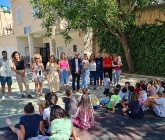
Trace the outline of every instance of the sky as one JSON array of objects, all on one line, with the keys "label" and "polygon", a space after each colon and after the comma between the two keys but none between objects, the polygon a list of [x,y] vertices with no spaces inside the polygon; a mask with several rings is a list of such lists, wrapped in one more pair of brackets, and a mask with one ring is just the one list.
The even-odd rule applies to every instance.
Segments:
[{"label": "sky", "polygon": [[6,6],[10,8],[11,8],[10,0],[0,0],[0,7],[1,5]]}]

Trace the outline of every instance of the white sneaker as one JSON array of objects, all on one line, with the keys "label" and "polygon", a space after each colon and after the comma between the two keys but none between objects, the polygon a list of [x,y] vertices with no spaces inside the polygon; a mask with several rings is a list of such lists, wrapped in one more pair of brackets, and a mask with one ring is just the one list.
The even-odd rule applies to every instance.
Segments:
[{"label": "white sneaker", "polygon": [[143,104],[142,109],[143,111],[147,111],[148,108],[145,108]]},{"label": "white sneaker", "polygon": [[2,96],[2,100],[5,100],[6,99],[5,96]]},{"label": "white sneaker", "polygon": [[12,96],[9,96],[9,99],[16,99]]}]

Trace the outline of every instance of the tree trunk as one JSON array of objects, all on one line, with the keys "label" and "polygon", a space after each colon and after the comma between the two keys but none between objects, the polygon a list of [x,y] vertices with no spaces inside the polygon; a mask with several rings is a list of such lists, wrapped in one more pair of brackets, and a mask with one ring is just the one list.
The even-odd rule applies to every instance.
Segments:
[{"label": "tree trunk", "polygon": [[124,49],[125,55],[129,70],[130,73],[133,73],[134,71],[134,67],[132,61],[131,53],[129,49],[128,41],[127,40],[127,35],[126,37],[124,30],[121,34],[121,41]]}]

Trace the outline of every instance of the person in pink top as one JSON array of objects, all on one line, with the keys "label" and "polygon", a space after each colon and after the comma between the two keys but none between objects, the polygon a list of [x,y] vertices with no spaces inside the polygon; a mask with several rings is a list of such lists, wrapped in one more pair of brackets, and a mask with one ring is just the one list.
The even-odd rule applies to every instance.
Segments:
[{"label": "person in pink top", "polygon": [[60,83],[62,90],[63,94],[65,94],[64,87],[64,85],[66,85],[65,89],[67,90],[68,89],[69,81],[70,70],[69,63],[65,55],[65,53],[62,53],[61,56],[61,60],[59,62],[60,76]]},{"label": "person in pink top", "polygon": [[90,99],[89,95],[87,94],[83,94],[81,98],[80,105],[77,110],[75,117],[74,119],[73,117],[73,124],[77,126],[82,129],[88,129],[93,127],[94,125],[94,120],[93,111],[94,113],[93,109]]},{"label": "person in pink top", "polygon": [[119,84],[120,76],[122,70],[121,67],[122,65],[121,56],[116,56],[116,54],[114,54],[112,55],[113,65],[113,69],[114,67],[113,71],[114,79],[114,84],[116,84],[114,85]]}]

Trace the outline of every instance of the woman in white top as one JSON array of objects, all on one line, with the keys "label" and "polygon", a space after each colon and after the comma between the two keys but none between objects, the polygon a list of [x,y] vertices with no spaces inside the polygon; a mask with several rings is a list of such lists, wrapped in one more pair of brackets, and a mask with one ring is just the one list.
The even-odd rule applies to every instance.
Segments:
[{"label": "woman in white top", "polygon": [[84,58],[82,62],[82,87],[81,85],[82,89],[84,88],[87,88],[88,80],[90,74],[89,71],[89,63],[87,54],[84,54]]},{"label": "woman in white top", "polygon": [[51,55],[50,60],[51,61],[47,63],[46,70],[47,74],[46,72],[46,77],[48,80],[48,82],[49,88],[51,92],[55,92],[59,91],[59,80],[60,82],[59,77],[59,70],[57,62],[56,64],[56,59],[54,55]]},{"label": "woman in white top", "polygon": [[[92,89],[96,89],[96,75],[97,77],[96,73],[97,75],[96,70],[96,66],[95,55],[93,54],[91,54],[89,62],[90,78],[90,84],[92,87]],[[93,83],[92,79],[94,79],[94,85],[93,87]]]},{"label": "woman in white top", "polygon": [[141,91],[139,93],[139,100],[142,105],[144,105],[146,103],[147,99],[147,91],[146,93],[147,88],[145,84],[142,84],[140,88],[141,88]]},{"label": "woman in white top", "polygon": [[[33,58],[34,63],[33,64],[31,68],[31,70],[33,73],[32,80],[35,84],[36,96],[40,96],[44,95],[42,92],[42,82],[44,81],[45,77],[42,72],[43,69],[44,71],[44,66],[42,62],[42,58],[40,54],[35,54]],[[38,93],[38,86],[39,84],[39,89],[40,93]]]}]

